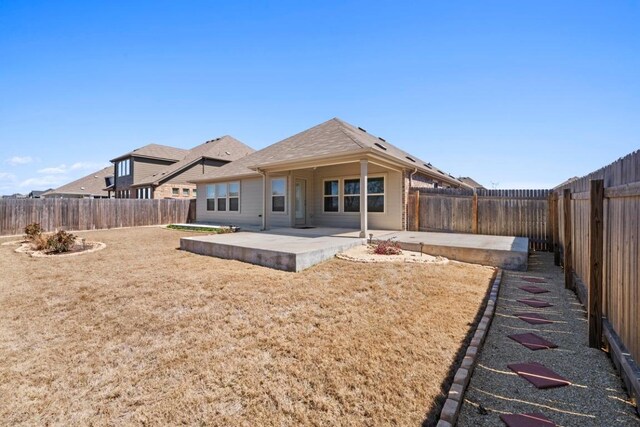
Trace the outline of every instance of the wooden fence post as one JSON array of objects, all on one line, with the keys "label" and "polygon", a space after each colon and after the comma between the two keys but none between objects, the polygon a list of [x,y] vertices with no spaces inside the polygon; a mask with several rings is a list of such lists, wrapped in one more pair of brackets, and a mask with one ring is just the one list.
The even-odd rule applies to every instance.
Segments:
[{"label": "wooden fence post", "polygon": [[472,203],[472,233],[477,235],[478,231],[478,196],[476,191],[474,190],[473,198]]},{"label": "wooden fence post", "polygon": [[574,289],[572,260],[572,228],[571,205],[571,189],[564,189],[563,195],[564,217],[564,264],[565,288],[573,290]]},{"label": "wooden fence post", "polygon": [[414,209],[414,222],[413,226],[415,231],[420,231],[420,191],[416,190],[414,194],[416,199]]},{"label": "wooden fence post", "polygon": [[[553,233],[553,226],[557,220],[558,215],[556,215],[555,210],[555,206],[553,202],[553,196],[554,194],[552,190],[547,198],[547,250],[550,252],[554,252],[553,246],[554,246],[556,236]],[[554,263],[555,261],[555,255],[554,257]]]},{"label": "wooden fence post", "polygon": [[552,229],[554,258],[554,263],[557,267],[561,264],[560,259],[560,247],[559,224],[560,220],[559,213],[559,207],[558,202],[559,198],[557,192],[553,192],[552,195],[553,217]]},{"label": "wooden fence post", "polygon": [[589,268],[590,274],[588,288],[588,315],[589,337],[589,347],[600,349],[602,344],[602,289],[603,267],[603,213],[604,191],[604,181],[601,179],[590,181],[590,220],[589,224],[590,230],[589,241]]}]

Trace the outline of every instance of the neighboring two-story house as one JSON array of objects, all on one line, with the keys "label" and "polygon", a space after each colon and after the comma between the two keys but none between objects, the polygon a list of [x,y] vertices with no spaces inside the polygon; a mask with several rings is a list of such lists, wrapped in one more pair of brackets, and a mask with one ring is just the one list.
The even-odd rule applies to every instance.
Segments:
[{"label": "neighboring two-story house", "polygon": [[206,142],[189,150],[155,144],[147,145],[112,159],[114,176],[112,183],[107,189],[115,194],[115,198],[159,199],[164,198],[191,198],[196,197],[196,185],[187,181],[196,179],[217,168],[254,152],[254,150],[231,136],[224,136]]}]

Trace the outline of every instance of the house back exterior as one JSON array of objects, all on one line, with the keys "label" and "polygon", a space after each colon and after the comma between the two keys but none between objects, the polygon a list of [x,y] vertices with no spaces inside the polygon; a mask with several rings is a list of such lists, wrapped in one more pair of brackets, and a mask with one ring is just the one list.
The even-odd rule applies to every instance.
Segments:
[{"label": "house back exterior", "polygon": [[409,189],[419,187],[469,187],[463,182],[360,128],[335,118],[227,164],[193,181],[197,186],[197,222],[265,229],[283,227],[336,227],[361,229],[361,234],[366,234],[367,229],[406,230],[406,208]]}]

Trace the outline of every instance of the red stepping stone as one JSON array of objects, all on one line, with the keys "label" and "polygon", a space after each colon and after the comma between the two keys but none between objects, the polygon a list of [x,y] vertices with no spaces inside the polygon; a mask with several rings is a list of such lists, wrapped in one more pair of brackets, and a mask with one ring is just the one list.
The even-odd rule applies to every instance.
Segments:
[{"label": "red stepping stone", "polygon": [[547,289],[532,285],[527,285],[519,287],[519,289],[526,291],[530,293],[537,294],[546,293],[550,291]]},{"label": "red stepping stone", "polygon": [[543,415],[539,413],[525,413],[523,414],[504,414],[500,415],[500,419],[509,427],[552,427],[557,425],[554,422],[547,418]]},{"label": "red stepping stone", "polygon": [[542,278],[532,277],[521,277],[522,280],[532,283],[547,283],[547,281],[546,280]]},{"label": "red stepping stone", "polygon": [[532,307],[539,308],[552,307],[553,305],[545,301],[535,298],[528,298],[526,299],[519,299],[516,301],[527,305],[528,305]]},{"label": "red stepping stone", "polygon": [[539,324],[550,324],[555,322],[548,319],[543,316],[536,313],[516,313],[515,316],[524,321],[530,324],[536,325]]},{"label": "red stepping stone", "polygon": [[537,388],[542,389],[566,386],[572,384],[567,379],[559,375],[553,371],[538,363],[534,362],[529,363],[509,364],[508,368],[512,370],[530,382]]},{"label": "red stepping stone", "polygon": [[536,334],[532,333],[525,333],[521,334],[515,334],[507,336],[512,339],[526,347],[532,350],[536,350],[556,348],[559,346],[551,342]]}]

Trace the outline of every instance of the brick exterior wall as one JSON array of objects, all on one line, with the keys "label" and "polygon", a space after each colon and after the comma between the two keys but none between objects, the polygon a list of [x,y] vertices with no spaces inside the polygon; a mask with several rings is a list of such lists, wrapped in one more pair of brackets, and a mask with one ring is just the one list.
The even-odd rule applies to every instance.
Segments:
[{"label": "brick exterior wall", "polygon": [[[155,199],[174,198],[186,199],[195,198],[193,192],[196,188],[196,184],[175,184],[167,183],[159,186],[154,189],[152,197]],[[189,196],[184,196],[182,190],[186,188],[190,189],[189,190]],[[179,188],[179,193],[177,196],[173,194],[173,188]]]}]

